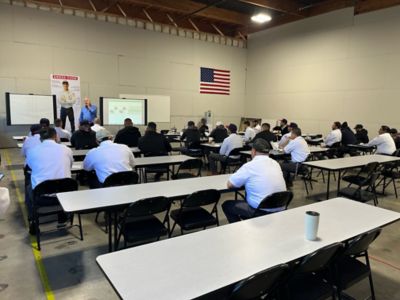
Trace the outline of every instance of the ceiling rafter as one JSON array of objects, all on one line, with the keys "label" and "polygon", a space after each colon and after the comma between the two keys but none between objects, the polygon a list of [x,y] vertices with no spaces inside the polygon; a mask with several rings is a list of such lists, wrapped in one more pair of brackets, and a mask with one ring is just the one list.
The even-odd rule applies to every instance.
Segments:
[{"label": "ceiling rafter", "polygon": [[297,2],[292,0],[239,0],[240,2],[250,4],[255,6],[264,8],[269,9],[287,14],[298,16],[301,16],[299,9],[300,8]]}]

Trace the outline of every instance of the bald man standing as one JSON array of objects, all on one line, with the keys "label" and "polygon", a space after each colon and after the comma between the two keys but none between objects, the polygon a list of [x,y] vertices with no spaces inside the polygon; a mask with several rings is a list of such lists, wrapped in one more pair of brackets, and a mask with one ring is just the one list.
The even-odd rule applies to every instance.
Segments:
[{"label": "bald man standing", "polygon": [[86,97],[84,99],[84,107],[81,108],[81,114],[80,112],[79,122],[81,123],[84,121],[88,121],[92,126],[94,122],[94,120],[97,116],[97,107],[93,104],[91,104],[90,98]]}]

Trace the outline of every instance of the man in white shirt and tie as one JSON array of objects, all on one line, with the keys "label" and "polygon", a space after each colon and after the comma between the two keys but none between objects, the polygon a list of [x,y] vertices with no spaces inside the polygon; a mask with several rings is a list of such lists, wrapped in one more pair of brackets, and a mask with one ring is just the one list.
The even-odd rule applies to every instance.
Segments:
[{"label": "man in white shirt and tie", "polygon": [[381,154],[392,155],[396,150],[395,142],[390,134],[390,129],[388,126],[382,125],[379,130],[379,135],[370,141],[369,140],[368,146],[375,146],[377,147],[376,154]]},{"label": "man in white shirt and tie", "polygon": [[341,123],[337,121],[332,124],[332,130],[326,137],[324,141],[327,147],[331,147],[338,143],[340,143],[342,139],[341,127]]},{"label": "man in white shirt and tie", "polygon": [[295,174],[304,166],[300,165],[306,160],[310,153],[308,145],[304,138],[301,135],[301,128],[293,128],[291,131],[291,135],[290,139],[286,144],[283,149],[285,153],[291,155],[291,160],[283,162],[281,166],[286,183],[288,186],[292,186],[291,173]]},{"label": "man in white shirt and tie", "polygon": [[[226,216],[229,223],[236,222],[245,219],[251,218],[259,205],[264,198],[274,193],[279,192],[286,191],[285,183],[281,169],[278,163],[274,160],[268,157],[267,152],[269,148],[268,142],[262,139],[258,139],[253,143],[251,153],[253,159],[245,164],[230,177],[227,184],[228,188],[239,188],[244,186],[246,191],[246,200],[230,200],[226,201],[222,204],[222,208]],[[285,207],[278,208],[259,212],[259,215],[284,210]]]},{"label": "man in white shirt and tie", "polygon": [[[27,189],[28,197],[26,197],[26,205],[27,205],[30,224],[30,231],[33,235],[34,224],[31,223],[32,210],[32,191],[41,183],[47,180],[69,178],[71,178],[71,169],[73,161],[73,157],[72,150],[65,145],[56,143],[57,138],[57,134],[54,128],[49,127],[41,130],[40,133],[40,137],[43,142],[29,151],[27,155],[26,164],[31,168],[31,185],[29,185]],[[67,220],[65,214],[59,214],[59,223],[63,223]]]},{"label": "man in white shirt and tie", "polygon": [[221,146],[219,153],[210,153],[209,158],[209,160],[210,170],[213,175],[217,174],[217,163],[218,161],[222,162],[226,162],[232,150],[238,148],[242,148],[243,146],[243,140],[241,136],[237,135],[237,127],[235,124],[231,124],[228,126],[228,130],[230,134],[227,138],[225,138]]},{"label": "man in white shirt and tie", "polygon": [[87,171],[95,171],[97,176],[97,182],[93,180],[90,184],[92,188],[101,187],[108,176],[114,173],[133,170],[135,163],[133,154],[130,148],[123,144],[118,144],[111,142],[112,135],[107,130],[103,129],[96,133],[96,140],[100,143],[99,147],[91,149],[87,154],[83,162],[83,168]]},{"label": "man in white shirt and tie", "polygon": [[65,129],[67,115],[70,122],[71,129],[71,133],[75,131],[75,119],[74,115],[73,106],[76,102],[76,97],[74,93],[69,90],[69,85],[68,81],[64,81],[62,82],[63,88],[63,90],[59,96],[59,103],[61,106],[60,117],[62,121],[62,128]]}]

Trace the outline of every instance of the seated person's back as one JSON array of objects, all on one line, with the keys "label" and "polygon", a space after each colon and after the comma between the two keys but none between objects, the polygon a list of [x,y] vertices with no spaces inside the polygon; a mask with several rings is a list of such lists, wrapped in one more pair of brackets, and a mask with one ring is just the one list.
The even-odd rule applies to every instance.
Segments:
[{"label": "seated person's back", "polygon": [[357,143],[357,139],[355,135],[351,129],[348,126],[347,122],[343,122],[342,126],[341,127],[342,139],[341,141],[342,145],[346,146],[350,144],[355,144]]},{"label": "seated person's back", "polygon": [[189,121],[188,124],[188,128],[185,130],[184,131],[181,137],[181,140],[185,142],[185,146],[189,148],[192,147],[198,147],[200,142],[200,135],[201,137],[200,131],[196,128],[194,123],[193,121]]},{"label": "seated person's back", "polygon": [[222,122],[217,122],[216,124],[216,128],[212,130],[212,131],[209,136],[209,137],[214,139],[212,140],[216,143],[222,143],[224,139],[228,137],[228,132],[226,128],[224,126]]},{"label": "seated person's back", "polygon": [[88,121],[83,121],[80,125],[79,130],[75,131],[72,135],[71,140],[71,144],[74,148],[78,150],[81,149],[90,149],[94,148],[98,146],[96,139],[96,133],[90,129],[90,125]]},{"label": "seated person's back", "polygon": [[114,142],[119,144],[123,144],[129,147],[137,147],[138,145],[139,138],[141,137],[141,133],[137,127],[133,126],[134,125],[131,119],[129,118],[128,118],[124,120],[124,125],[125,127],[123,129],[119,130],[114,140]]},{"label": "seated person's back", "polygon": [[106,130],[101,130],[96,133],[96,137],[100,144],[99,147],[93,149],[88,152],[83,162],[83,166],[86,171],[90,171],[95,170],[98,179],[100,183],[104,183],[105,179],[110,175],[114,173],[133,170],[134,164],[134,157],[132,151],[125,145],[113,143],[111,140],[111,134]]},{"label": "seated person's back", "polygon": [[369,142],[368,131],[365,129],[364,129],[362,124],[357,124],[354,129],[355,129],[356,133],[355,134],[357,141],[357,143],[360,143],[365,144]]},{"label": "seated person's back", "polygon": [[40,133],[42,143],[29,151],[26,162],[33,172],[31,174],[32,190],[39,184],[47,180],[67,178],[71,178],[71,168],[73,160],[72,150],[65,145],[56,143],[56,132],[54,128],[45,128]]},{"label": "seated person's back", "polygon": [[152,122],[149,122],[144,136],[142,136],[139,140],[138,146],[142,153],[146,156],[167,155],[172,149],[170,144],[166,138],[161,134],[156,132],[156,123]]},{"label": "seated person's back", "polygon": [[394,141],[391,135],[390,134],[390,129],[388,126],[382,125],[379,130],[379,135],[370,141],[367,145],[370,146],[375,146],[377,147],[376,154],[381,154],[392,155],[396,150],[396,146]]},{"label": "seated person's back", "polygon": [[255,138],[254,136],[254,141],[260,138],[268,142],[269,148],[270,149],[272,148],[271,143],[272,142],[276,142],[277,140],[277,138],[275,134],[270,131],[270,124],[266,123],[263,123],[260,132],[256,134]]}]

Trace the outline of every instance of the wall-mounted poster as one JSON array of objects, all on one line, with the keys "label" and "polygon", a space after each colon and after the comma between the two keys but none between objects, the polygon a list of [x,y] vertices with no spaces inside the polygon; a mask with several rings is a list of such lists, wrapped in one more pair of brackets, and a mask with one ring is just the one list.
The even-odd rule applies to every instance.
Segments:
[{"label": "wall-mounted poster", "polygon": [[56,95],[57,105],[57,115],[62,121],[63,127],[73,132],[78,125],[81,106],[80,79],[80,77],[78,76],[55,74],[50,74],[51,88],[51,94]]}]

